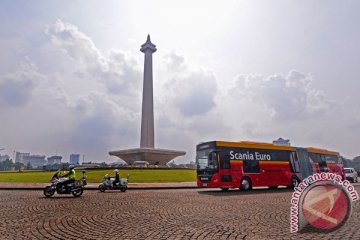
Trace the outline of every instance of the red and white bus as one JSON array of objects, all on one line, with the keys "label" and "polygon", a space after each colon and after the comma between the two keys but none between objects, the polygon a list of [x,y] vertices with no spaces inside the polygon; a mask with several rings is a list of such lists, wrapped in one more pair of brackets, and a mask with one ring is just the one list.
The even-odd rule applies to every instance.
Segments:
[{"label": "red and white bus", "polygon": [[281,146],[268,143],[250,142],[246,141],[238,142],[213,141],[198,144],[196,149],[197,181],[198,187],[219,188],[226,191],[230,188],[239,188],[242,190],[249,190],[253,187],[267,186],[270,188],[276,188],[279,186],[286,186],[290,188],[296,187],[303,179],[317,172],[333,172],[339,174],[344,179],[343,165],[339,153],[323,149],[311,148],[302,148],[290,146]]}]

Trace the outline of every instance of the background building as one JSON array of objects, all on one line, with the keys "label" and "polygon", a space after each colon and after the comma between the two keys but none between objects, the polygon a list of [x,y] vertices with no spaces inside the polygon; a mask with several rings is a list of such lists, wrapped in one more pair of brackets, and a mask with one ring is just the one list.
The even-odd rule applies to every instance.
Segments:
[{"label": "background building", "polygon": [[51,165],[54,164],[61,164],[62,156],[53,155],[55,156],[48,157],[47,160],[48,162],[46,163]]},{"label": "background building", "polygon": [[79,164],[80,160],[80,154],[70,154],[70,162],[69,160],[70,164]]},{"label": "background building", "polygon": [[2,161],[6,161],[4,160],[10,159],[10,156],[9,156],[5,154],[6,155],[0,155],[0,162]]},{"label": "background building", "polygon": [[46,164],[45,155],[26,155],[22,156],[22,162],[26,167],[30,162],[31,167],[34,168],[41,167]]},{"label": "background building", "polygon": [[15,155],[15,163],[19,162],[20,163],[24,163],[23,161],[23,157],[25,156],[29,156],[30,154],[31,153],[26,153],[16,152]]},{"label": "background building", "polygon": [[275,145],[286,146],[290,146],[291,144],[290,145],[290,140],[288,139],[284,139],[280,137],[279,139],[273,141],[274,146]]}]

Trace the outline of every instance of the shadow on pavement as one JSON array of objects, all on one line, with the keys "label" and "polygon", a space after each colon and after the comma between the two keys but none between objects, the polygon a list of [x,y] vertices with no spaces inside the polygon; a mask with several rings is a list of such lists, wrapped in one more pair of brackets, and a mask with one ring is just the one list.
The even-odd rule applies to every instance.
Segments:
[{"label": "shadow on pavement", "polygon": [[263,194],[270,193],[272,194],[277,193],[281,194],[282,193],[287,193],[295,191],[292,189],[281,188],[279,189],[253,189],[249,191],[241,191],[237,189],[225,191],[219,190],[201,190],[197,192],[200,194],[215,196],[225,196],[244,195],[250,195]]}]

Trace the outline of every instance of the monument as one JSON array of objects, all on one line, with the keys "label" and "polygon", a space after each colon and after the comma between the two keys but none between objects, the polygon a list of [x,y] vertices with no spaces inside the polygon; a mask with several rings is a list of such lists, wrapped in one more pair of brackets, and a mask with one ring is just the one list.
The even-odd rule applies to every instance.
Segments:
[{"label": "monument", "polygon": [[140,51],[144,53],[145,57],[144,62],[143,94],[142,105],[141,130],[140,148],[129,149],[123,150],[114,151],[110,151],[109,154],[113,156],[116,156],[127,162],[128,164],[132,164],[136,161],[146,161],[151,164],[158,165],[164,165],[174,158],[185,154],[187,152],[181,151],[172,150],[164,149],[156,149],[154,142],[154,120],[153,97],[153,84],[152,61],[152,54],[157,50],[155,45],[150,41],[150,35],[148,35],[145,43],[141,47]]}]

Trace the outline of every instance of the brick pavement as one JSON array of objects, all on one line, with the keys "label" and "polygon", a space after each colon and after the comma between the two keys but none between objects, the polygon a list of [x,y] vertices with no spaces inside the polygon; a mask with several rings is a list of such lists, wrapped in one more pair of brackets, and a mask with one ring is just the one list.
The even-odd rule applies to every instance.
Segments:
[{"label": "brick pavement", "polygon": [[[135,190],[122,193],[118,191],[110,191],[103,193],[95,191],[85,191],[82,197],[74,198],[69,195],[55,195],[51,198],[44,198],[41,191],[18,191],[0,190],[0,239],[268,239],[360,239],[360,200],[354,203],[352,217],[346,225],[339,229],[326,235],[316,233],[290,234],[289,229],[289,215],[291,191],[286,189],[270,190],[259,189],[248,192],[233,191],[225,192],[208,190],[188,189],[176,190],[151,190],[145,191]],[[360,187],[356,186],[357,190],[360,193]]]}]

